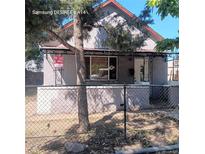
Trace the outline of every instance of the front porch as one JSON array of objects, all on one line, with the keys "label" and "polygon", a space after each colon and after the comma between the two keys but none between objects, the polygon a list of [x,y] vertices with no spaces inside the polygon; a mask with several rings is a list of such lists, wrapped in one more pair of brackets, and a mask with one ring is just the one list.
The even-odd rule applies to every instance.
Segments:
[{"label": "front porch", "polygon": [[[86,81],[87,96],[89,112],[91,113],[95,112],[114,111],[120,110],[123,108],[119,105],[124,103],[123,95],[126,95],[127,107],[130,110],[135,111],[143,109],[178,107],[178,86],[169,86],[167,80],[167,58],[169,53],[161,53],[150,51],[126,52],[104,49],[85,49]],[[41,114],[60,113],[65,112],[77,113],[77,100],[78,94],[77,90],[79,86],[76,83],[76,73],[75,54],[64,48],[58,48],[46,47],[41,49],[44,54],[44,86],[38,88],[37,97],[37,113]],[[53,59],[55,55],[60,55],[64,59],[62,67],[56,68],[53,63]],[[50,98],[45,101],[43,98],[45,94]],[[126,93],[123,92],[124,85],[126,88]]]},{"label": "front porch", "polygon": [[[118,51],[105,49],[85,49],[86,78],[86,82],[93,85],[100,84],[152,84],[167,85],[167,56],[172,53],[159,53],[151,51],[125,52]],[[45,47],[40,49],[44,52],[44,85],[75,85],[76,83],[75,55],[67,49],[63,48],[57,48]],[[64,62],[63,67],[59,68],[55,68],[53,64],[53,57],[58,54],[64,58]]]}]

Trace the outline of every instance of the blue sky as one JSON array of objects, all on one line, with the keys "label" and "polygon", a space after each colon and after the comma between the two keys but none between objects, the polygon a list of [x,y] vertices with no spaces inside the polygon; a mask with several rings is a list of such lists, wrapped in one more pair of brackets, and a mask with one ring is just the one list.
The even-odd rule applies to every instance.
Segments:
[{"label": "blue sky", "polygon": [[[150,27],[151,27],[161,35],[165,38],[176,38],[174,37],[178,36],[179,22],[179,20],[170,16],[167,17],[163,20],[161,20],[160,16],[157,15],[156,10],[157,9],[154,9],[152,15],[152,16],[154,20],[154,24],[150,25]],[[117,0],[120,4],[133,13],[137,16],[140,14],[141,10],[143,10],[144,6],[145,6],[146,0]]]},{"label": "blue sky", "polygon": [[[154,24],[148,25],[151,27],[161,35],[165,38],[174,38],[178,36],[179,22],[179,20],[170,16],[167,17],[163,20],[161,20],[160,16],[158,16],[156,12],[158,10],[154,9],[152,13],[152,16],[154,20]],[[118,2],[127,9],[131,12],[133,13],[137,16],[139,16],[140,12],[144,9],[146,1],[147,0],[117,0],[117,2]],[[68,23],[68,20],[64,20],[64,25],[67,21]]]}]

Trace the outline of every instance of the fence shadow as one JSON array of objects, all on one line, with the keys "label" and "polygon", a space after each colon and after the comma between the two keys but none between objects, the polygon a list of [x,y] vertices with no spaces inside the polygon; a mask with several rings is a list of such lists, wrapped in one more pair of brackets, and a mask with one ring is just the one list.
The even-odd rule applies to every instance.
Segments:
[{"label": "fence shadow", "polygon": [[[113,119],[114,116],[120,112],[114,112],[107,115],[95,122],[90,124],[91,129],[90,130],[87,134],[81,134],[77,133],[78,124],[74,125],[70,128],[68,130],[65,134],[65,139],[64,137],[60,137],[50,141],[45,144],[47,145],[42,146],[41,149],[42,150],[50,152],[53,151],[60,153],[66,153],[64,149],[64,145],[66,141],[73,142],[80,142],[80,143],[88,145],[89,149],[86,149],[88,150],[81,153],[85,153],[92,152],[89,150],[99,151],[96,153],[102,153],[100,152],[106,151],[106,149],[110,151],[111,150],[107,148],[113,147],[113,148],[118,144],[124,142],[123,133],[123,126],[122,128],[118,127],[119,124],[123,124],[122,120],[120,119]],[[100,146],[101,144],[103,149],[99,149],[99,144]]]},{"label": "fence shadow", "polygon": [[[42,150],[52,152],[54,151],[59,153],[66,154],[64,147],[65,142],[76,142],[88,145],[89,148],[79,154],[93,153],[91,152],[93,151],[96,153],[114,153],[116,149],[114,148],[118,147],[122,147],[126,145],[130,145],[137,142],[144,146],[145,147],[150,147],[152,146],[152,142],[150,140],[147,136],[147,131],[143,130],[136,131],[136,133],[131,135],[132,136],[128,136],[127,140],[124,139],[124,134],[123,119],[118,119],[118,116],[119,112],[114,112],[107,115],[97,121],[93,123],[91,123],[91,128],[89,132],[85,134],[78,134],[76,130],[77,130],[78,126],[77,124],[72,127],[65,133],[65,137],[60,137],[50,141],[50,142],[45,143],[47,144],[40,149]],[[163,134],[164,132],[163,128],[156,128],[152,130],[156,132],[159,134]],[[144,122],[142,119],[139,121]]]},{"label": "fence shadow", "polygon": [[[76,130],[77,130],[78,126],[77,124],[67,130],[64,137],[62,137],[56,138],[48,142],[43,146],[42,145],[41,150],[51,152],[56,152],[60,154],[66,154],[64,147],[65,142],[75,142],[83,144],[88,145],[88,148],[84,151],[79,154],[96,153],[102,154],[107,153],[114,153],[116,149],[117,148],[115,147],[120,148],[124,147],[128,145],[132,145],[136,143],[142,146],[142,148],[147,147],[151,147],[153,146],[153,142],[149,137],[149,133],[152,132],[159,135],[159,136],[163,136],[166,132],[166,126],[169,125],[166,120],[168,119],[163,116],[161,117],[156,117],[154,123],[157,123],[159,121],[163,121],[163,125],[160,126],[148,131],[146,130],[138,130],[134,133],[128,136],[126,141],[124,137],[123,118],[118,118],[119,112],[114,112],[105,116],[93,123],[91,123],[91,128],[89,132],[85,134],[78,134]],[[136,120],[136,118],[133,122],[137,123],[141,122],[143,123],[146,121],[143,119]],[[154,122],[150,121],[149,121],[151,125]]]}]

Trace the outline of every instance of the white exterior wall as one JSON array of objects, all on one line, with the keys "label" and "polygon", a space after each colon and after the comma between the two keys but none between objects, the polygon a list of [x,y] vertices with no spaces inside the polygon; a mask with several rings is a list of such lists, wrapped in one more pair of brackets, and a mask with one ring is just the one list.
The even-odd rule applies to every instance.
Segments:
[{"label": "white exterior wall", "polygon": [[43,66],[44,78],[44,85],[55,85],[55,74],[54,70],[53,61],[50,55],[45,55],[44,53],[44,62]]},{"label": "white exterior wall", "polygon": [[75,85],[76,83],[76,69],[75,60],[75,56],[73,55],[65,55],[64,58],[64,65],[63,70],[64,68],[63,74],[63,78],[66,85]]},{"label": "white exterior wall", "polygon": [[[63,83],[65,85],[72,85],[76,84],[76,71],[75,60],[75,56],[73,55],[64,55],[64,65],[63,67],[62,76],[61,75],[59,71],[58,73],[56,74],[60,76],[58,77],[62,77],[62,84]],[[44,85],[55,85],[55,75],[53,63],[51,56],[51,55],[48,54],[47,57],[45,54],[44,59]],[[58,82],[60,82],[59,80]]]},{"label": "white exterior wall", "polygon": [[[152,73],[151,80],[151,84],[158,85],[166,85],[167,83],[167,61],[166,63],[165,58],[161,57],[155,57],[152,59],[151,66],[152,71],[151,75]],[[158,98],[162,95],[161,92],[161,88],[163,87],[159,86],[156,86],[155,88],[155,86],[151,88],[151,96],[153,99],[157,99]]]},{"label": "white exterior wall", "polygon": [[[77,91],[76,87],[38,87],[37,96],[37,114],[49,114],[70,113],[78,113],[77,104]],[[121,86],[114,86],[116,87],[108,86],[94,86],[90,87],[87,87],[87,98],[89,114],[95,113],[106,112],[121,110],[124,108],[119,105],[124,103],[123,102],[123,87]],[[144,109],[150,107],[149,102],[149,86],[145,86],[141,87],[131,87],[127,89],[127,98],[128,102],[127,109],[133,111],[140,109]]]},{"label": "white exterior wall", "polygon": [[165,58],[161,57],[154,57],[152,61],[152,84],[164,85],[165,84],[166,86],[167,82],[167,61],[166,63]]},{"label": "white exterior wall", "polygon": [[151,51],[155,49],[156,44],[155,41],[151,40],[153,39],[148,38],[144,43],[146,44],[142,47],[141,48],[145,50],[151,50]]}]

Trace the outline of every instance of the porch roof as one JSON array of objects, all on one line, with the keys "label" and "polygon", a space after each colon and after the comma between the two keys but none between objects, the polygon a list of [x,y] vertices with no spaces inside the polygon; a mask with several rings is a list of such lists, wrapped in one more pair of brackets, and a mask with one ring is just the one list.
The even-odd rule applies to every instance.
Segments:
[{"label": "porch roof", "polygon": [[[165,52],[157,52],[153,50],[150,50],[140,49],[134,52],[124,51],[115,50],[106,48],[84,48],[85,54],[86,55],[101,56],[99,55],[106,56],[165,56],[174,54],[178,54],[179,53]],[[74,55],[74,52],[73,52],[67,48],[63,47],[41,47],[40,50],[43,51],[44,54],[63,54]]]}]

